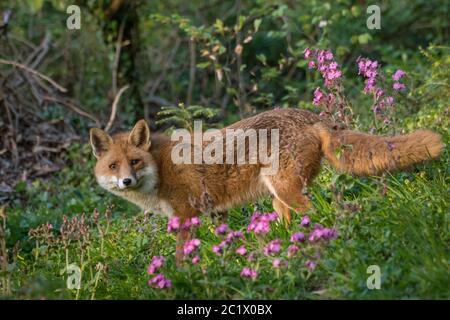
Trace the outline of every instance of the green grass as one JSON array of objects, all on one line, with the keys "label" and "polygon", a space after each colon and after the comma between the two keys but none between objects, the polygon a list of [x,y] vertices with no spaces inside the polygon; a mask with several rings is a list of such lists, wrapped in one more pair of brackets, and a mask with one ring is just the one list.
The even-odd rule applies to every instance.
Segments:
[{"label": "green grass", "polygon": [[[170,299],[174,298],[223,299],[239,298],[252,299],[336,299],[435,298],[450,299],[449,282],[449,156],[447,148],[439,159],[432,163],[420,165],[405,173],[396,173],[385,177],[357,178],[337,173],[326,164],[310,190],[314,207],[308,214],[314,222],[329,227],[336,227],[339,233],[338,239],[321,245],[302,245],[299,258],[289,259],[289,268],[281,270],[272,269],[271,259],[262,255],[250,265],[258,269],[259,275],[256,281],[242,279],[239,274],[243,267],[251,264],[229,251],[223,258],[211,253],[211,247],[220,241],[210,220],[204,220],[197,235],[201,242],[201,263],[179,269],[174,266],[175,235],[166,233],[167,219],[161,217],[144,215],[139,209],[105,192],[97,186],[92,173],[93,160],[87,145],[75,145],[66,154],[67,167],[51,179],[17,186],[18,199],[8,209],[7,232],[7,245],[10,250],[10,266],[0,276],[11,280],[11,295],[5,297],[21,298]],[[28,236],[29,230],[45,223],[52,223],[55,230],[59,230],[63,216],[79,216],[86,212],[89,228],[89,243],[82,247],[74,240],[67,249],[69,263],[82,264],[82,285],[79,291],[66,288],[66,250],[61,242],[36,241]],[[443,107],[423,111],[403,122],[404,127],[411,129],[425,126],[440,131],[448,144],[448,119],[442,119]],[[258,251],[268,239],[282,238],[284,253],[293,231],[303,230],[298,225],[301,217],[296,216],[288,230],[281,224],[275,224],[265,240],[247,234],[245,241],[247,248]],[[146,284],[150,277],[145,271],[153,255],[164,255],[168,260],[162,271],[173,283],[173,288],[166,290],[153,289]],[[273,211],[268,198],[260,202],[230,211],[229,224],[233,230],[245,230],[255,209],[267,212]],[[369,290],[366,285],[369,265],[379,265],[382,275],[381,290]],[[317,269],[310,271],[304,265],[307,258],[320,252]],[[97,224],[91,221],[94,207],[102,214]],[[111,219],[102,216],[109,205],[113,205]],[[12,249],[19,240],[21,250]]]}]

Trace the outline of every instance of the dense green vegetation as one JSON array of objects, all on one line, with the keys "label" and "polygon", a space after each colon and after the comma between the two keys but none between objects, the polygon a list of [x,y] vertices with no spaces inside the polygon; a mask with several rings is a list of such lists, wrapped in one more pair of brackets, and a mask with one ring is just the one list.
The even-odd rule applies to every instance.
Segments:
[{"label": "dense green vegetation", "polygon": [[[389,173],[381,177],[358,178],[338,173],[325,162],[321,173],[309,190],[313,206],[307,213],[313,223],[308,227],[299,226],[302,217],[295,216],[290,227],[274,222],[265,238],[246,232],[254,211],[273,212],[269,198],[229,212],[229,228],[244,231],[244,239],[239,239],[219,257],[211,249],[221,241],[210,219],[203,219],[198,231],[200,263],[175,267],[175,236],[167,231],[167,218],[151,215],[101,189],[96,183],[92,172],[94,161],[87,139],[88,130],[95,122],[61,103],[42,102],[36,122],[63,122],[81,137],[55,154],[45,149],[35,161],[46,159],[60,165],[61,170],[27,178],[19,158],[12,190],[0,212],[3,223],[0,234],[0,296],[5,298],[150,299],[194,298],[207,299],[255,298],[290,299],[450,298],[449,276],[449,147],[436,161],[415,166],[406,172]],[[450,71],[448,6],[445,1],[385,1],[381,7],[382,27],[379,31],[366,29],[366,7],[357,1],[240,1],[230,2],[130,1],[111,14],[115,1],[75,1],[82,9],[82,29],[69,31],[65,27],[67,1],[27,1],[0,2],[0,12],[10,8],[13,13],[8,32],[10,46],[0,46],[0,58],[26,64],[27,50],[22,48],[21,39],[37,46],[47,33],[52,35],[44,59],[34,67],[69,90],[61,98],[70,97],[72,102],[95,117],[104,127],[109,119],[112,101],[122,86],[131,85],[121,97],[113,129],[127,128],[139,118],[146,117],[155,131],[190,125],[195,117],[205,119],[210,127],[221,127],[260,111],[281,107],[307,108],[319,113],[323,107],[312,103],[314,90],[323,84],[319,72],[309,69],[303,56],[306,47],[330,49],[343,72],[342,83],[354,115],[351,126],[364,131],[372,130],[380,134],[408,132],[418,128],[428,128],[439,132],[447,146],[450,135]],[[396,105],[390,111],[392,123],[380,125],[372,110],[373,98],[362,93],[365,80],[358,76],[356,60],[360,55],[380,62],[388,80],[397,68],[406,71],[406,90],[396,93]],[[309,233],[316,223],[338,230],[337,240],[301,243],[296,257],[286,257],[291,235],[297,232]],[[163,274],[172,281],[172,288],[156,289],[148,285],[147,268],[154,256],[166,256]],[[280,257],[289,266],[273,267],[275,257],[262,254],[262,248],[275,238],[282,241]],[[83,270],[80,290],[66,288],[67,266],[73,263]],[[368,290],[366,283],[369,265],[379,265],[382,275],[381,290]],[[4,163],[13,163],[16,158],[4,141],[0,146],[4,176],[10,170]],[[233,252],[241,244],[256,254],[254,262]],[[259,272],[255,281],[240,276],[242,268],[250,266]],[[31,101],[46,91],[40,87],[23,95]],[[7,136],[9,120],[1,114],[0,132]],[[29,124],[17,117],[18,128],[26,136]],[[12,66],[0,65],[0,80],[5,79]],[[19,151],[32,147],[16,139]],[[117,55],[116,44],[120,37],[122,51]],[[304,264],[312,260],[317,264],[314,269]],[[10,105],[0,99],[0,107]]]}]

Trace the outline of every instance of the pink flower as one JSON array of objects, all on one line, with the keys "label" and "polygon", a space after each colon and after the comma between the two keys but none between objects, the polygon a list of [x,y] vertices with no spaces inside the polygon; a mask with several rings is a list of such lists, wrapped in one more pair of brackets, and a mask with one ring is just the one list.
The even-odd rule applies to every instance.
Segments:
[{"label": "pink flower", "polygon": [[227,244],[231,244],[232,243],[234,239],[241,238],[243,238],[243,233],[240,231],[232,231],[226,236],[225,241]]},{"label": "pink flower", "polygon": [[201,258],[197,255],[192,258],[192,262],[194,265],[199,263],[200,259]]},{"label": "pink flower", "polygon": [[244,267],[240,273],[241,277],[246,278],[252,278],[250,279],[254,280],[256,279],[258,275],[257,271],[247,267]]},{"label": "pink flower", "polygon": [[320,225],[321,224],[316,224],[314,229],[310,234],[308,240],[311,242],[315,242],[321,239],[328,240],[333,240],[337,238],[338,236],[337,230],[333,228],[325,228]]},{"label": "pink flower", "polygon": [[247,259],[249,262],[253,262],[255,259],[255,254],[256,253],[252,252],[248,255]]},{"label": "pink flower", "polygon": [[295,245],[290,245],[288,248],[287,252],[287,256],[290,258],[294,257],[299,250],[299,247]]},{"label": "pink flower", "polygon": [[281,261],[283,260],[276,258],[278,259],[274,259],[272,263],[272,266],[275,268],[287,267],[288,265],[287,261]]},{"label": "pink flower", "polygon": [[334,61],[330,63],[329,66],[329,70],[337,70],[339,66],[338,66],[337,62]]},{"label": "pink flower", "polygon": [[322,238],[326,240],[333,240],[337,238],[338,237],[338,233],[336,229],[334,228],[326,228],[322,229]]},{"label": "pink flower", "polygon": [[305,215],[302,219],[300,224],[302,227],[306,227],[309,226],[311,221],[308,215]]},{"label": "pink flower", "polygon": [[321,91],[319,87],[317,87],[314,92],[314,96],[313,103],[314,105],[318,105],[322,102],[324,95]]},{"label": "pink flower", "polygon": [[297,242],[304,242],[306,238],[304,233],[300,232],[293,234],[291,237],[290,241],[294,243]]},{"label": "pink flower", "polygon": [[263,219],[266,219],[271,222],[274,221],[276,221],[278,217],[278,214],[275,212],[271,212],[273,213],[266,214],[264,217],[263,215]]},{"label": "pink flower", "polygon": [[264,214],[257,212],[255,212],[252,217],[249,225],[247,229],[248,232],[252,232],[252,231],[256,234],[265,234],[269,232],[270,230],[270,223],[271,221],[275,221],[277,218],[277,213]]},{"label": "pink flower", "polygon": [[364,90],[365,93],[367,93],[373,90],[374,88],[375,90],[376,80],[375,78],[370,78],[366,80],[365,85],[366,83]]},{"label": "pink flower", "polygon": [[225,241],[222,241],[219,245],[215,245],[212,247],[212,251],[216,254],[220,256],[223,251],[223,248],[225,248],[227,244]]},{"label": "pink flower", "polygon": [[242,256],[245,256],[247,252],[247,248],[246,250],[245,246],[240,246],[237,250],[236,248],[236,253]]},{"label": "pink flower", "polygon": [[280,251],[281,247],[281,240],[277,239],[269,242],[267,246],[263,249],[265,254],[267,255],[277,253]]},{"label": "pink flower", "polygon": [[319,240],[320,239],[321,239],[322,234],[322,230],[320,229],[315,229],[309,236],[308,240],[311,242],[315,242]]},{"label": "pink flower", "polygon": [[198,239],[193,239],[185,242],[183,250],[184,254],[187,255],[191,254],[194,251],[200,246],[200,240]]},{"label": "pink flower", "polygon": [[326,78],[329,80],[333,80],[338,78],[341,77],[342,74],[341,71],[337,70],[329,70],[326,74]]},{"label": "pink flower", "polygon": [[384,93],[384,91],[382,89],[378,88],[375,93],[377,101]]},{"label": "pink flower", "polygon": [[162,256],[154,256],[152,259],[151,263],[148,268],[147,270],[148,274],[153,274],[157,272],[160,267],[164,264],[165,260],[166,259]]},{"label": "pink flower", "polygon": [[173,217],[169,219],[168,226],[167,230],[169,233],[177,231],[180,227],[180,221],[179,217]]},{"label": "pink flower", "polygon": [[402,77],[406,75],[406,74],[403,70],[399,69],[397,69],[393,75],[392,78],[395,81],[399,81]]},{"label": "pink flower", "polygon": [[192,224],[190,219],[188,219],[183,223],[182,227],[184,230],[188,230],[190,229]]},{"label": "pink flower", "polygon": [[331,51],[326,51],[324,52],[325,60],[331,60],[333,59],[333,55]]},{"label": "pink flower", "polygon": [[393,105],[394,103],[394,98],[391,96],[387,96],[389,97],[386,97],[385,101],[387,105]]},{"label": "pink flower", "polygon": [[164,275],[163,274],[159,274],[157,275],[148,281],[148,285],[152,286],[154,288],[162,289],[169,288],[173,285],[172,284],[171,280],[166,279]]},{"label": "pink flower", "polygon": [[308,269],[313,270],[316,268],[316,263],[310,260],[306,261],[305,265]]},{"label": "pink flower", "polygon": [[323,50],[318,50],[316,56],[317,60],[319,63],[323,63],[325,60],[325,53],[324,55],[325,51]]},{"label": "pink flower", "polygon": [[221,235],[225,234],[228,230],[228,225],[226,224],[222,224],[216,228],[215,232],[217,235]]},{"label": "pink flower", "polygon": [[199,226],[201,223],[201,221],[199,217],[195,217],[191,218],[191,224],[194,226]]},{"label": "pink flower", "polygon": [[316,63],[312,60],[308,62],[308,68],[311,69],[315,68],[316,67]]},{"label": "pink flower", "polygon": [[218,255],[220,255],[222,252],[222,247],[219,246],[219,245],[215,245],[212,247],[212,251]]},{"label": "pink flower", "polygon": [[393,85],[393,89],[397,91],[398,91],[402,90],[406,88],[405,85],[399,82],[395,82]]},{"label": "pink flower", "polygon": [[376,61],[372,61],[366,58],[362,58],[360,56],[357,60],[359,70],[358,73],[366,78],[375,78],[378,74],[378,70],[377,72],[378,66],[378,62]]},{"label": "pink flower", "polygon": [[308,48],[307,47],[304,51],[304,57],[305,59],[309,59],[311,56],[311,50]]}]

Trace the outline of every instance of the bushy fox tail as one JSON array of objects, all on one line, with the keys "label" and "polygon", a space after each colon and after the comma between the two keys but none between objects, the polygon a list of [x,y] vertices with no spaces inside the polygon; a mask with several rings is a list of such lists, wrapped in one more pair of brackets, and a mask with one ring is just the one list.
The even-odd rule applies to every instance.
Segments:
[{"label": "bushy fox tail", "polygon": [[322,151],[325,156],[335,168],[342,171],[358,175],[377,175],[383,172],[399,169],[403,169],[413,164],[438,157],[445,145],[443,143],[440,135],[429,130],[418,130],[410,134],[394,136],[379,136],[348,130],[335,131],[330,129],[323,123],[315,123],[314,128],[316,135],[321,139]]}]

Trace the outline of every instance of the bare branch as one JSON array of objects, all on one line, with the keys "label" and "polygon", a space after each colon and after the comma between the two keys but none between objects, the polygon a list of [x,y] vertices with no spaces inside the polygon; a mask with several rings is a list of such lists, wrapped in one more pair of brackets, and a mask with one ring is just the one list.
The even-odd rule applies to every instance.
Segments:
[{"label": "bare branch", "polygon": [[109,121],[104,129],[107,133],[110,130],[115,119],[117,111],[117,106],[121,96],[125,90],[129,89],[129,85],[125,85],[120,89],[115,97],[112,105],[112,109]]},{"label": "bare branch", "polygon": [[49,77],[45,75],[44,75],[37,71],[27,66],[17,62],[8,60],[0,59],[0,64],[11,65],[15,66],[43,79],[51,84],[57,89],[62,92],[67,92],[67,90]]},{"label": "bare branch", "polygon": [[42,98],[46,101],[50,101],[58,103],[64,105],[68,107],[77,113],[88,118],[89,118],[95,122],[98,127],[100,127],[100,122],[98,118],[91,114],[86,111],[83,110],[77,106],[75,104],[65,100],[59,99],[55,97],[49,96],[45,96]]}]

